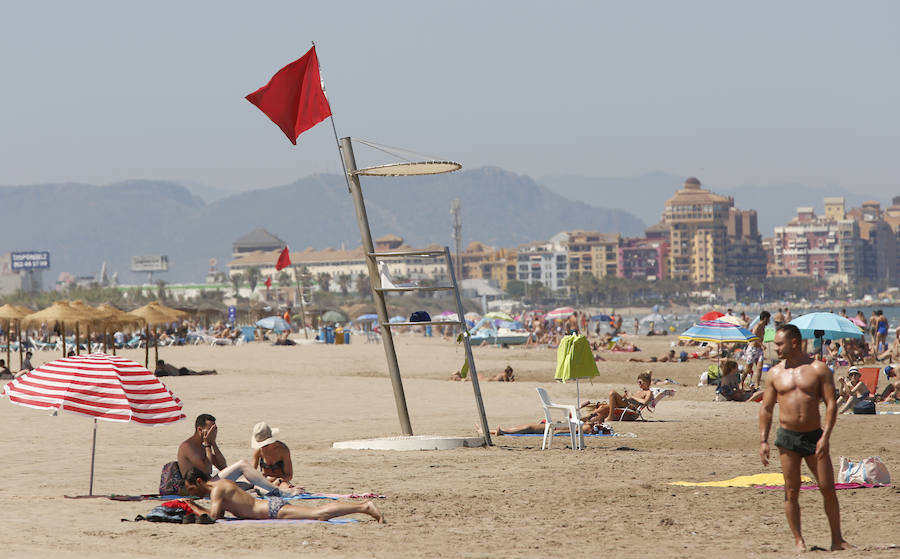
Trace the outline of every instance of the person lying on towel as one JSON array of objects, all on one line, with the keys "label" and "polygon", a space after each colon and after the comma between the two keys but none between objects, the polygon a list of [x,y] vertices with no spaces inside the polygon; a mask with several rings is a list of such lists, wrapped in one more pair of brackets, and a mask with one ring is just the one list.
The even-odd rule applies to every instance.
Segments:
[{"label": "person lying on towel", "polygon": [[263,499],[257,499],[243,490],[233,481],[225,479],[211,481],[209,476],[203,471],[193,468],[185,476],[184,483],[189,495],[201,498],[208,497],[212,501],[208,509],[189,499],[182,500],[198,515],[206,514],[215,519],[223,518],[227,511],[241,519],[293,519],[326,521],[332,518],[353,514],[366,514],[380,523],[384,522],[383,515],[373,502],[367,501],[360,503],[335,502],[316,507],[311,507],[288,504],[282,497],[267,497]]}]

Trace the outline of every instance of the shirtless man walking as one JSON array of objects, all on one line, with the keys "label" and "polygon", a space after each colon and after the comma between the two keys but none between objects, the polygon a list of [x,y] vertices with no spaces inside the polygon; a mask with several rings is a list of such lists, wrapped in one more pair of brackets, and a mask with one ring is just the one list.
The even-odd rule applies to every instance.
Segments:
[{"label": "shirtless man walking", "polygon": [[763,310],[759,316],[759,320],[753,329],[753,334],[759,339],[749,343],[744,352],[743,358],[746,364],[745,374],[742,379],[742,385],[748,376],[751,378],[750,384],[751,388],[759,387],[761,382],[761,375],[764,358],[763,342],[765,335],[765,330],[770,320],[770,312]]},{"label": "shirtless man walking", "polygon": [[[829,442],[837,417],[833,375],[822,362],[811,359],[801,350],[801,333],[794,325],[784,324],[776,332],[774,344],[781,362],[772,368],[769,380],[766,384],[759,416],[760,440],[760,457],[763,465],[768,465],[770,448],[768,442],[775,403],[780,404],[779,426],[774,443],[778,447],[785,484],[784,510],[799,553],[807,550],[801,532],[799,500],[801,463],[804,459],[817,480],[831,532],[832,550],[843,550],[851,547],[841,536],[839,505],[834,486],[834,475],[829,450]],[[822,430],[819,403],[825,401],[825,424]]]},{"label": "shirtless man walking", "polygon": [[223,518],[226,512],[230,512],[240,519],[293,519],[325,521],[337,517],[357,513],[369,515],[379,523],[384,523],[383,515],[371,501],[360,503],[335,502],[314,508],[289,504],[280,497],[267,497],[263,499],[256,499],[231,480],[221,480],[211,481],[206,472],[193,468],[185,477],[185,486],[189,494],[196,497],[209,497],[212,502],[208,509],[191,500],[185,500],[197,515],[207,514],[214,519]]}]

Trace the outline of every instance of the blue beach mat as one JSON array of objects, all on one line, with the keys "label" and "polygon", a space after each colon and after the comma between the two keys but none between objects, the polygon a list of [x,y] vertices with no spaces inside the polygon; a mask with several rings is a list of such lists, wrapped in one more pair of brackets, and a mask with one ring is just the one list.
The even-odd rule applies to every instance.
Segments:
[{"label": "blue beach mat", "polygon": [[241,519],[230,517],[216,520],[216,523],[241,524],[298,524],[317,523],[340,524],[347,524],[360,522],[358,520],[350,518],[336,518],[325,521],[304,519]]}]

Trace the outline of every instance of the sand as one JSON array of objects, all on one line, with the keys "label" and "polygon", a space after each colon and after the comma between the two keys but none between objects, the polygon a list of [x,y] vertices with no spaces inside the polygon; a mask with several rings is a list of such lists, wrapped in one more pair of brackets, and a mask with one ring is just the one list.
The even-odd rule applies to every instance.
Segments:
[{"label": "sand", "polygon": [[[0,529],[4,535],[2,556],[170,557],[305,554],[323,557],[539,557],[586,556],[738,557],[781,556],[791,552],[792,540],[782,512],[783,493],[759,489],[675,487],[666,482],[722,480],[739,475],[778,471],[777,465],[761,466],[758,456],[757,403],[713,402],[713,388],[695,386],[704,363],[664,364],[625,363],[627,357],[661,355],[674,338],[633,338],[644,351],[636,354],[606,354],[597,380],[581,383],[582,400],[604,398],[610,389],[634,388],[636,375],[644,370],[685,383],[645,421],[615,425],[637,438],[589,438],[584,452],[571,451],[564,436],[556,439],[552,450],[540,451],[540,437],[496,437],[492,448],[421,452],[332,450],[335,441],[400,434],[400,429],[382,347],[357,340],[347,346],[302,345],[286,348],[251,343],[237,347],[192,346],[161,349],[160,357],[178,366],[218,369],[219,375],[162,379],[184,402],[188,420],[166,428],[99,422],[94,493],[138,494],[156,492],[161,466],[174,458],[177,445],[191,434],[195,415],[206,412],[218,417],[220,447],[229,461],[250,458],[249,440],[253,424],[263,419],[279,429],[293,454],[295,481],[313,491],[341,493],[373,491],[387,496],[377,502],[389,523],[380,526],[361,516],[358,524],[190,526],[121,522],[147,512],[155,503],[63,498],[88,492],[92,422],[69,413],[56,416],[0,401],[0,465],[6,477],[0,491]],[[463,362],[463,348],[452,342],[409,335],[398,337],[397,346],[413,428],[417,434],[472,435],[477,418],[471,384],[445,380]],[[542,417],[535,386],[544,386],[555,400],[575,403],[575,385],[552,383],[556,350],[484,347],[474,349],[480,373],[498,373],[509,363],[515,368],[517,382],[481,384],[490,426],[533,422]],[[839,491],[845,538],[859,548],[844,556],[893,556],[879,547],[900,543],[895,527],[900,489],[891,488]],[[900,477],[899,416],[841,416],[832,439],[832,455],[858,458],[877,454]],[[801,494],[804,533],[810,546],[829,547],[829,531],[817,492]],[[36,352],[34,365],[58,357],[48,352]],[[143,352],[127,351],[121,354],[142,362]]]}]

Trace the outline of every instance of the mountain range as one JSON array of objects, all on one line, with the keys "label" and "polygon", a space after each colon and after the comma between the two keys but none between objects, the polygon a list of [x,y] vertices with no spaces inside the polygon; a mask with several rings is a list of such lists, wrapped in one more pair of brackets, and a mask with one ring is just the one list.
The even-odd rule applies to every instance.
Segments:
[{"label": "mountain range", "polygon": [[[51,271],[45,278],[45,285],[64,270],[77,275],[96,275],[104,261],[123,283],[142,282],[146,276],[130,273],[131,256],[160,254],[169,256],[169,272],[155,276],[168,282],[203,281],[211,258],[217,259],[221,271],[231,258],[231,242],[260,226],[287,242],[292,249],[359,246],[360,236],[352,201],[342,176],[319,174],[284,185],[228,195],[213,187],[197,188],[196,194],[187,186],[166,181],[134,180],[103,186],[73,183],[0,187],[0,221],[5,229],[0,251],[48,250],[51,254]],[[562,230],[583,229],[641,235],[646,223],[628,212],[566,198],[526,177],[491,166],[437,176],[361,179],[373,238],[395,233],[412,246],[451,245],[450,203],[460,198],[464,246],[473,240],[497,247],[511,247],[528,242],[545,239]]]}]

